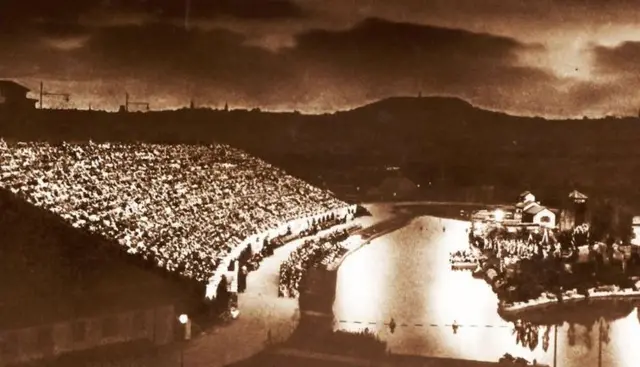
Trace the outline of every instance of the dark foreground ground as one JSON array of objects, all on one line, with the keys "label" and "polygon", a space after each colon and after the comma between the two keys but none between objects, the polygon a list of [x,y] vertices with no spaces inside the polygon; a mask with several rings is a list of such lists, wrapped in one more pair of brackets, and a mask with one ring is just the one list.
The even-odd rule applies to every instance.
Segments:
[{"label": "dark foreground ground", "polygon": [[272,367],[281,366],[330,367],[365,366],[374,366],[378,367],[385,366],[430,367],[428,366],[457,367],[477,367],[498,366],[498,363],[483,362],[451,359],[407,356],[396,356],[392,355],[382,359],[371,359],[348,357],[322,353],[317,353],[305,351],[289,350],[279,350],[269,353],[263,353],[249,360],[230,365],[234,367],[254,367],[252,366]]}]

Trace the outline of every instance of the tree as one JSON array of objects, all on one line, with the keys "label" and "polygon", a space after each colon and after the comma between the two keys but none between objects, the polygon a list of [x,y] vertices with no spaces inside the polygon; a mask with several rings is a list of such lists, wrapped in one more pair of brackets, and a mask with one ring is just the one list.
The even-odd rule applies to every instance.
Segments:
[{"label": "tree", "polygon": [[625,205],[619,202],[608,200],[602,203],[598,203],[592,210],[591,229],[592,239],[598,241],[605,241],[610,238],[609,242],[621,241],[626,244],[631,240],[633,233],[631,224],[633,215],[631,210]]},{"label": "tree", "polygon": [[529,231],[525,228],[523,227],[518,229],[516,236],[518,240],[526,241],[527,240],[529,236]]},{"label": "tree", "polygon": [[590,232],[591,239],[595,241],[601,241],[605,239],[612,231],[613,217],[614,211],[612,205],[608,202],[595,204],[592,210]]}]

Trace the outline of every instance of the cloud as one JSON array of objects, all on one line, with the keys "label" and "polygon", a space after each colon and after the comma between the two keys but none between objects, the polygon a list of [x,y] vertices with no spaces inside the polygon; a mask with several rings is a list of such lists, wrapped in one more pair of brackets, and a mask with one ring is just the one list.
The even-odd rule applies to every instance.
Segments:
[{"label": "cloud", "polygon": [[427,94],[452,94],[478,101],[482,100],[486,90],[500,88],[505,89],[520,88],[523,84],[547,82],[551,77],[544,72],[519,63],[519,53],[543,47],[539,45],[527,45],[510,38],[474,33],[461,30],[386,21],[375,18],[364,21],[352,28],[344,31],[310,31],[297,36],[297,46],[293,51],[303,63],[332,77],[337,85],[348,86],[347,90],[358,98],[376,99],[396,94],[416,94],[420,91]]},{"label": "cloud", "polygon": [[640,83],[640,42],[624,42],[614,46],[591,45],[590,51],[593,62],[593,79],[588,86],[579,91],[578,96],[591,100],[603,110],[608,110],[609,113],[620,113],[634,116],[640,106],[640,91],[637,87]]},{"label": "cloud", "polygon": [[453,94],[498,108],[501,103],[494,97],[499,89],[504,96],[513,95],[513,91],[525,89],[531,85],[550,82],[553,78],[545,72],[519,63],[518,53],[538,49],[542,46],[524,44],[510,38],[443,28],[385,21],[381,19],[368,19],[349,29],[340,31],[314,30],[305,31],[296,36],[292,46],[275,52],[254,45],[243,34],[223,29],[185,31],[184,27],[158,22],[145,24],[141,26],[122,26],[95,31],[82,50],[74,50],[75,57],[85,61],[84,73],[102,78],[126,76],[144,85],[158,85],[147,90],[153,94],[162,94],[163,88],[174,92],[199,94],[197,99],[211,103],[225,99],[252,106],[295,108],[305,110],[328,110],[354,106],[379,98],[401,94]]},{"label": "cloud", "polygon": [[110,9],[127,10],[133,12],[152,13],[164,18],[184,18],[188,7],[190,16],[194,18],[202,18],[231,17],[243,19],[279,19],[294,18],[303,16],[304,12],[300,6],[289,0],[186,0],[182,1],[168,0],[158,0],[151,2],[130,2],[124,1],[105,8],[103,9]]},{"label": "cloud", "polygon": [[303,33],[297,37],[297,52],[311,60],[320,60],[324,63],[334,64],[339,68],[349,67],[349,72],[366,73],[380,77],[395,77],[416,70],[421,70],[438,79],[448,83],[456,83],[459,79],[480,78],[501,66],[512,65],[517,62],[517,53],[531,47],[522,44],[513,39],[469,32],[461,30],[386,21],[381,19],[373,18],[366,20],[346,31],[334,31],[314,30]]},{"label": "cloud", "polygon": [[593,47],[592,52],[594,56],[595,67],[597,72],[607,75],[628,76],[640,73],[640,42],[625,42],[617,46],[611,47],[597,46]]},{"label": "cloud", "polygon": [[[277,20],[291,18],[296,18],[304,16],[304,12],[302,7],[291,1],[287,0],[219,0],[215,1],[207,0],[191,0],[190,14],[194,17],[209,18],[220,16],[227,16],[244,19],[260,19]],[[178,15],[182,15],[178,11]]]},{"label": "cloud", "polygon": [[564,29],[568,26],[588,26],[625,23],[635,24],[640,11],[635,0],[568,0],[522,1],[482,0],[481,4],[476,0],[400,0],[396,1],[378,0],[346,1],[342,0],[295,0],[300,4],[313,13],[329,14],[333,18],[349,18],[354,22],[370,17],[383,17],[389,20],[471,29],[475,31],[482,30],[501,35],[503,30],[511,35],[525,37],[529,34],[522,34],[523,29],[530,30],[532,25],[534,30],[543,32]]},{"label": "cloud", "polygon": [[78,1],[74,0],[25,0],[18,2],[0,2],[0,23],[5,27],[21,27],[26,20],[43,20],[49,22],[74,24],[82,20],[84,24],[92,25],[92,21],[99,25],[112,25],[124,20],[129,22],[133,19],[155,20],[162,19],[184,19],[188,4],[190,18],[201,19],[232,18],[250,20],[278,20],[301,17],[305,14],[302,7],[290,0],[157,0],[151,1],[135,0]]},{"label": "cloud", "polygon": [[[150,101],[153,108],[185,106],[193,97],[198,105],[222,106],[226,102],[233,106],[279,109],[297,109],[310,112],[321,112],[357,106],[377,99],[398,95],[448,95],[461,97],[481,106],[516,113],[555,115],[582,114],[586,107],[603,106],[611,90],[604,85],[591,86],[579,81],[559,78],[549,71],[523,62],[522,54],[545,52],[545,46],[525,43],[509,37],[371,18],[345,29],[309,29],[297,33],[288,47],[274,50],[255,45],[251,37],[243,33],[222,28],[184,30],[182,25],[161,21],[94,28],[78,47],[59,47],[52,49],[51,44],[32,42],[16,44],[8,49],[21,52],[13,61],[0,60],[0,71],[9,76],[28,78],[37,75],[59,89],[82,95],[82,103],[116,109],[126,89],[137,99]],[[68,40],[84,31],[60,31]]]}]

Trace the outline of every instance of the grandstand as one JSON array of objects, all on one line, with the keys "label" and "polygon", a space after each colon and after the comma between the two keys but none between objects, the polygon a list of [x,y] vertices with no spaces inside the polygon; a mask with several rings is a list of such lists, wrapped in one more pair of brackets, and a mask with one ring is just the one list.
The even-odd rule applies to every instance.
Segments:
[{"label": "grandstand", "polygon": [[186,145],[108,144],[68,144],[26,143],[8,144],[4,141],[0,147],[0,156],[2,160],[0,185],[37,206],[58,214],[72,225],[116,240],[130,252],[151,259],[159,266],[199,281],[207,281],[224,256],[245,238],[294,219],[329,211],[347,205],[327,193],[290,176],[265,162],[225,145],[193,146]]},{"label": "grandstand", "polygon": [[[237,149],[221,144],[195,145],[122,144],[118,143],[72,143],[0,142],[0,208],[27,206],[29,223],[18,226],[0,216],[0,226],[14,227],[0,235],[0,255],[13,253],[15,258],[26,259],[32,252],[41,252],[21,268],[4,269],[12,286],[3,293],[0,306],[7,300],[15,300],[34,290],[60,302],[60,311],[43,320],[25,320],[21,324],[10,325],[8,316],[0,330],[0,348],[3,342],[3,329],[72,320],[82,316],[76,312],[77,304],[108,304],[119,297],[103,295],[104,285],[132,283],[126,292],[118,286],[117,293],[126,301],[139,292],[141,305],[119,300],[119,313],[132,308],[156,307],[147,296],[163,283],[133,264],[153,264],[156,273],[178,275],[177,280],[169,277],[173,290],[160,301],[173,306],[172,299],[183,297],[174,286],[184,279],[211,289],[212,279],[219,279],[240,249],[261,245],[274,230],[329,213],[345,213],[352,209],[328,192],[321,190]],[[42,276],[26,277],[24,282],[17,282],[22,273],[38,272],[40,267],[46,270]],[[38,243],[33,245],[29,225],[39,228]],[[125,269],[113,279],[106,277],[121,263]],[[92,305],[85,316],[90,318],[92,312],[108,314],[114,310],[96,311]],[[92,343],[86,343],[66,350],[90,349]],[[65,292],[49,286],[50,278],[55,278],[56,287],[67,288]],[[165,320],[169,322],[177,310],[172,309]],[[105,344],[104,340],[97,338],[93,344]],[[68,267],[84,269],[80,271],[63,270]],[[48,256],[56,265],[45,264]],[[68,294],[75,294],[72,301],[66,298]],[[148,290],[144,285],[157,284]],[[21,208],[14,213],[25,213]]]}]

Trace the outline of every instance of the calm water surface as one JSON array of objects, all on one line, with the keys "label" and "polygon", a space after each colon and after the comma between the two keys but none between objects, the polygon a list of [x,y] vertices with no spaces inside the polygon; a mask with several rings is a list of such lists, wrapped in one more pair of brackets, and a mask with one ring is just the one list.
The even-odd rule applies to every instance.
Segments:
[{"label": "calm water surface", "polygon": [[[377,332],[382,339],[386,340],[392,352],[397,353],[496,361],[506,352],[543,363],[553,364],[553,331],[548,351],[542,349],[542,340],[534,351],[518,345],[511,324],[503,320],[497,313],[497,298],[485,281],[472,278],[471,273],[451,271],[448,262],[448,254],[465,246],[467,223],[428,217],[419,217],[401,229],[373,240],[370,244],[346,259],[339,270],[336,297],[334,305],[335,329],[360,330],[366,327]],[[640,366],[640,324],[635,305],[626,314],[610,323],[610,343],[603,346],[602,356],[603,366]],[[575,343],[569,343],[568,326],[566,322],[562,327],[558,327],[558,366],[597,366],[598,357],[597,326],[590,331],[590,344],[587,328],[579,325],[575,326]],[[455,335],[450,326],[429,326],[429,324],[450,325],[455,321],[462,325],[493,325],[493,327],[461,327]],[[393,316],[398,326],[393,334],[380,323],[388,322]],[[441,231],[444,224],[447,228],[446,232]],[[404,322],[412,326],[401,326]]]}]

